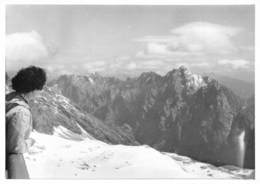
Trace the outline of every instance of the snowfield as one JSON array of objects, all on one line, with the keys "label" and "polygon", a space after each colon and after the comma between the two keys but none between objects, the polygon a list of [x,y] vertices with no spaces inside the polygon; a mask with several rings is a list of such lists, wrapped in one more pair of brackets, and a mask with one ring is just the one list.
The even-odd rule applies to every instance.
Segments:
[{"label": "snowfield", "polygon": [[31,179],[92,179],[90,178],[102,179],[115,178],[113,179],[132,178],[252,178],[255,171],[247,169],[216,167],[209,164],[198,162],[186,157],[171,153],[162,153],[148,146],[134,146],[112,145],[96,140],[85,132],[81,135],[73,133],[65,128],[60,126],[55,129],[55,135],[42,134],[37,132],[31,132],[31,138],[35,139],[36,143],[31,147],[28,153],[24,154],[29,173]]}]

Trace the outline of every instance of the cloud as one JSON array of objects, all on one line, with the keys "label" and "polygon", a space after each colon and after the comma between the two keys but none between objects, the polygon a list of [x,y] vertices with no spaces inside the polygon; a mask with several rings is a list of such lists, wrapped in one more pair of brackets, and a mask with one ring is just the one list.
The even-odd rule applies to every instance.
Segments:
[{"label": "cloud", "polygon": [[[228,61],[221,61],[222,58],[229,58],[240,57],[242,45],[237,45],[238,34],[242,32],[242,28],[223,25],[207,22],[191,22],[170,30],[170,33],[163,35],[150,35],[134,40],[144,45],[144,49],[137,52],[136,59],[149,60],[160,60],[164,62],[161,65],[154,67],[154,71],[156,67],[165,68],[173,67],[185,64],[188,67],[197,70],[213,69],[222,65]],[[230,61],[224,64],[230,64],[232,69],[242,68],[247,70],[247,61],[243,60],[236,61]]]},{"label": "cloud", "polygon": [[35,31],[30,31],[32,32],[22,32],[6,35],[5,46],[6,52],[5,57],[6,55],[6,60],[7,68],[15,68],[24,66],[32,64],[39,61],[40,60],[48,57],[50,53],[40,34]]},{"label": "cloud", "polygon": [[[253,68],[251,58],[240,53],[240,49],[251,51],[252,54],[253,48],[251,45],[245,46],[235,44],[235,37],[242,30],[235,27],[227,26],[205,22],[193,22],[171,29],[168,34],[162,35],[156,35],[146,36],[135,40],[145,47],[139,50],[135,56],[126,54],[112,58],[107,58],[105,61],[102,57],[92,58],[86,51],[82,52],[78,50],[61,50],[55,56],[50,58],[57,49],[53,44],[43,39],[40,34],[34,31],[29,32],[15,33],[6,36],[6,60],[7,68],[18,68],[33,64],[39,65],[44,67],[51,73],[57,74],[64,73],[70,73],[83,74],[97,72],[106,75],[135,74],[139,74],[146,71],[153,71],[164,74],[173,68],[184,65],[191,69],[199,71],[211,70],[219,69],[223,70],[224,66],[231,66],[226,68],[232,69],[237,71],[236,69],[248,69]],[[224,59],[226,58],[245,58],[249,60],[240,59],[236,60]]]},{"label": "cloud", "polygon": [[220,65],[225,65],[230,66],[234,69],[244,69],[249,67],[249,64],[250,62],[246,60],[240,59],[234,60],[222,59],[224,60],[219,60],[218,63]]},{"label": "cloud", "polygon": [[154,69],[158,69],[168,64],[166,63],[168,62],[164,62],[161,60],[147,60],[140,62],[141,63],[141,67],[145,69],[151,69],[149,70]]},{"label": "cloud", "polygon": [[192,63],[191,66],[196,67],[205,67],[203,68],[207,67],[206,68],[211,66],[209,63],[205,62],[201,62],[199,63]]},{"label": "cloud", "polygon": [[105,71],[107,66],[106,67],[107,63],[104,61],[90,61],[92,62],[87,62],[83,64],[83,68],[89,72],[91,73],[94,72],[101,72]]},{"label": "cloud", "polygon": [[133,70],[137,68],[137,64],[134,62],[132,62],[126,65],[126,69],[131,70]]},{"label": "cloud", "polygon": [[166,44],[162,43],[151,42],[147,43],[147,51],[145,51],[149,53],[147,54],[153,54],[166,55],[170,55],[171,53],[171,52],[168,48]]},{"label": "cloud", "polygon": [[175,28],[171,30],[171,34],[160,36],[148,36],[135,40],[141,42],[145,42],[147,45],[146,49],[146,53],[151,54],[162,54],[173,55],[176,53],[183,53],[187,54],[188,53],[192,54],[197,53],[203,53],[224,54],[236,51],[236,47],[232,41],[232,37],[238,34],[240,30],[239,28],[210,23],[208,22],[194,22],[186,24],[180,27]]},{"label": "cloud", "polygon": [[174,45],[174,49],[176,49],[181,48],[192,52],[193,51],[200,51],[218,53],[223,53],[230,52],[236,50],[236,48],[232,41],[232,37],[239,33],[240,29],[238,28],[205,22],[194,22],[185,25],[181,27],[177,28],[171,30],[171,33],[176,36],[177,45],[175,42]]}]

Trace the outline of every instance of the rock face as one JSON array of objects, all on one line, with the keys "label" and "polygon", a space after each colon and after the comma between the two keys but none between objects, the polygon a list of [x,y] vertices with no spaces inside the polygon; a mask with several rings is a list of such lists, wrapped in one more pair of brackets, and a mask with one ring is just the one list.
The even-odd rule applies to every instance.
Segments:
[{"label": "rock face", "polygon": [[242,166],[248,168],[254,168],[255,164],[255,108],[254,97],[252,97],[248,99],[247,103],[239,112],[235,117],[233,121],[232,128],[232,130],[229,136],[228,143],[229,146],[231,146],[235,143],[237,143],[237,137],[243,135],[244,135],[244,138],[239,142],[238,142],[240,146],[239,146],[241,154],[235,159],[240,160],[241,167]]},{"label": "rock face", "polygon": [[[121,126],[114,127],[116,126],[107,125],[103,122],[92,115],[81,110],[67,98],[62,95],[59,90],[55,87],[45,87],[33,100],[29,101],[33,118],[33,127],[37,132],[53,135],[55,128],[61,126],[66,128],[76,134],[80,135],[86,132],[89,136],[105,142],[115,144],[136,145],[140,144],[135,140],[131,131],[127,128],[129,127]],[[11,92],[11,88],[6,84],[6,93]]]},{"label": "rock face", "polygon": [[[109,78],[94,74],[87,76],[65,75],[51,82],[48,86],[55,86],[60,89],[62,94],[71,100],[87,113],[89,113],[101,120],[107,125],[114,127],[123,127],[128,132],[132,132],[135,139],[142,144],[147,144],[161,151],[174,152],[186,155],[196,159],[216,164],[216,165],[229,164],[240,165],[235,161],[230,162],[229,154],[233,151],[225,151],[237,146],[232,139],[236,139],[237,134],[233,133],[238,124],[248,124],[242,117],[251,117],[251,124],[254,124],[254,119],[250,113],[244,113],[245,109],[241,111],[242,105],[242,100],[230,90],[215,80],[208,77],[203,77],[199,75],[193,74],[183,67],[168,72],[164,77],[152,72],[144,73],[137,78],[131,78],[123,81],[113,78]],[[253,150],[252,137],[253,132],[244,125],[241,129],[246,131],[245,135],[247,143],[247,150]],[[243,166],[250,167],[255,167],[248,162],[246,158]],[[252,155],[252,151],[246,153]]]},{"label": "rock face", "polygon": [[53,133],[53,128],[60,125],[80,135],[81,131],[80,127],[87,132],[96,139],[101,140],[108,143],[117,144],[121,144],[134,145],[138,144],[138,143],[133,136],[132,132],[124,126],[118,126],[108,125],[103,122],[92,115],[83,111],[75,105],[67,98],[63,96],[57,88],[53,87],[46,87],[31,103],[32,111],[34,119],[34,124],[37,131],[49,134]]}]

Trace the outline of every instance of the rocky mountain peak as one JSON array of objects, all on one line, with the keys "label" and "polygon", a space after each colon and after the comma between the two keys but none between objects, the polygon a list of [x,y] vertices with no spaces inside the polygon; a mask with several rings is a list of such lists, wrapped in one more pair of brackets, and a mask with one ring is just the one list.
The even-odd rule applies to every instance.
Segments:
[{"label": "rocky mountain peak", "polygon": [[145,72],[141,74],[138,79],[140,81],[143,83],[144,81],[144,83],[151,82],[157,82],[157,79],[158,81],[161,77],[161,76],[154,72]]},{"label": "rocky mountain peak", "polygon": [[182,65],[177,69],[184,74],[189,75],[191,74],[191,72],[186,66]]},{"label": "rocky mountain peak", "polygon": [[200,88],[204,86],[206,86],[206,82],[204,78],[200,75],[196,74],[193,74],[188,68],[184,66],[180,66],[178,69],[174,69],[167,73],[165,77],[166,81],[168,81],[173,84],[176,85],[176,83],[179,83],[183,85],[184,88],[185,86],[187,90],[195,92],[196,91]]}]

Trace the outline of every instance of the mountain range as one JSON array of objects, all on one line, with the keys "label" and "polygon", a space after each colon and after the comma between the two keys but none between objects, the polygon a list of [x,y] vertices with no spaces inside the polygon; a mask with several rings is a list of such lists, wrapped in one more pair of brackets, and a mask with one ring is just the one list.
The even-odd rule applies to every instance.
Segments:
[{"label": "mountain range", "polygon": [[[110,144],[139,145],[148,145],[160,151],[175,153],[188,156],[194,159],[220,166],[225,165],[236,165],[242,167],[255,168],[254,117],[254,95],[246,100],[238,96],[230,89],[211,77],[197,75],[192,73],[184,67],[169,71],[164,77],[152,72],[146,72],[135,78],[130,78],[123,80],[111,77],[104,77],[98,74],[92,74],[84,76],[76,75],[63,75],[49,82],[36,98],[29,102],[32,108],[34,129],[41,133],[52,135],[57,127],[61,126],[73,132],[77,141],[83,132],[87,132],[88,136]],[[7,92],[11,89],[6,87]]]},{"label": "mountain range", "polygon": [[[57,93],[69,99],[73,107],[81,113],[77,114],[75,110],[71,110],[67,105],[63,108],[59,107],[58,111],[65,114],[69,111],[70,115],[64,115],[68,119],[64,122],[64,117],[60,117],[57,121],[56,115],[43,115],[49,118],[54,118],[49,122],[60,122],[68,128],[78,130],[70,122],[77,122],[86,130],[98,138],[107,142],[115,143],[148,145],[160,151],[177,153],[183,155],[205,162],[211,163],[217,165],[223,165],[230,164],[242,167],[254,168],[254,100],[248,100],[248,103],[243,99],[237,95],[230,89],[211,77],[192,74],[185,66],[169,71],[164,77],[153,72],[142,73],[139,77],[122,80],[112,77],[104,77],[98,74],[92,74],[83,76],[77,75],[63,75],[49,82],[46,89],[53,89],[54,93],[48,97],[49,102],[40,102],[48,104],[53,102],[53,95]],[[40,127],[40,124],[48,122],[43,118],[39,119],[34,121],[37,128],[49,132],[46,125]],[[35,117],[40,117],[42,113],[38,113]],[[39,110],[34,110],[35,114]],[[77,120],[80,116],[82,120]],[[38,104],[35,108],[39,108]]]},{"label": "mountain range", "polygon": [[[122,80],[112,77],[104,77],[96,73],[88,75],[63,75],[49,82],[35,98],[29,102],[32,109],[34,131],[31,136],[35,139],[36,143],[25,156],[26,163],[28,167],[31,178],[127,178],[131,177],[136,178],[228,178],[253,178],[255,164],[254,121],[254,95],[246,100],[238,96],[230,89],[211,77],[197,75],[192,73],[184,67],[169,71],[164,77],[152,72],[142,73],[139,77]],[[6,94],[10,91],[10,80],[7,75]],[[155,164],[148,164],[154,159],[159,162]],[[252,169],[240,169],[243,167]]]}]

